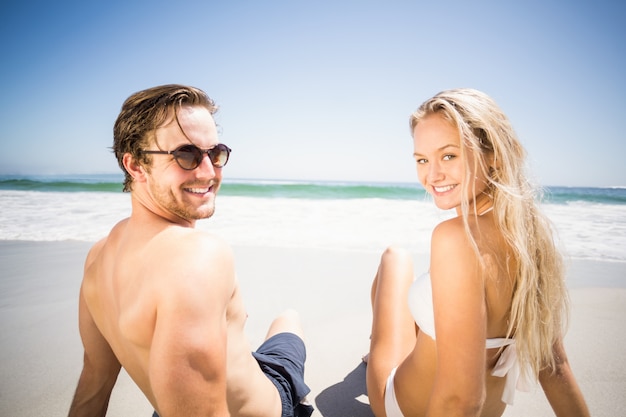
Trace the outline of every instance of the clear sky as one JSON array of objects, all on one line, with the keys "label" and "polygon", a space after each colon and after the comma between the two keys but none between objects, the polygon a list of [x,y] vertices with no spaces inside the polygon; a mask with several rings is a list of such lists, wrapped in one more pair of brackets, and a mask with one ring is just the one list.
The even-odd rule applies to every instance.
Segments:
[{"label": "clear sky", "polygon": [[421,102],[445,88],[474,87],[491,95],[509,116],[529,154],[534,174],[543,185],[592,186],[626,186],[626,136],[623,129],[626,112],[626,3],[617,1],[429,1],[201,1],[26,1],[1,3],[0,10],[1,83],[0,114],[0,174],[51,174],[120,172],[111,151],[112,127],[123,101],[133,92],[159,84],[180,83],[202,87],[220,106],[216,119],[222,130],[222,141],[234,149],[225,176],[231,178],[416,182],[408,116]]}]

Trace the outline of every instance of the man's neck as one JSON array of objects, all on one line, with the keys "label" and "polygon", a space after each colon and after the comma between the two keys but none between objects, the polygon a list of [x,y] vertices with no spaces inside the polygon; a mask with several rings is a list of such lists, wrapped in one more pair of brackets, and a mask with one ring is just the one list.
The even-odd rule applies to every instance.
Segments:
[{"label": "man's neck", "polygon": [[141,193],[137,193],[133,191],[131,194],[131,206],[132,208],[131,219],[141,220],[141,222],[147,223],[162,224],[163,227],[176,226],[191,228],[195,227],[196,219],[186,219],[165,210]]}]

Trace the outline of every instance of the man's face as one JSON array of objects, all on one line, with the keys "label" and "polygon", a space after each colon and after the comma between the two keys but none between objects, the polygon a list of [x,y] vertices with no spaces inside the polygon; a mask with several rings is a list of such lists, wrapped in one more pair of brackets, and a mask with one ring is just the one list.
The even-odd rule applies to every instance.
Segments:
[{"label": "man's face", "polygon": [[[165,211],[167,218],[173,216],[173,222],[178,218],[193,224],[196,220],[210,217],[215,211],[215,200],[222,178],[222,168],[215,168],[205,153],[199,167],[192,170],[186,170],[180,167],[172,155],[152,155],[152,165],[147,178],[148,187],[154,203],[161,209]],[[182,106],[178,112],[178,121],[173,117],[163,126],[156,130],[156,142],[148,149],[157,150],[157,142],[161,150],[172,151],[183,145],[191,143],[202,149],[209,149],[219,144],[216,126],[212,116],[206,108],[199,106]]]}]

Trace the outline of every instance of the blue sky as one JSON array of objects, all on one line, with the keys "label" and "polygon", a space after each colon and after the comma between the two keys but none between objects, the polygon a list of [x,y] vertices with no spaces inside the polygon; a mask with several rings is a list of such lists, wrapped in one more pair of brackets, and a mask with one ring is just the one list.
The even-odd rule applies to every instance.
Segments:
[{"label": "blue sky", "polygon": [[445,88],[474,87],[491,95],[510,117],[526,149],[536,178],[544,185],[598,186],[626,185],[626,138],[622,126],[626,111],[626,7],[622,1],[587,1],[468,2],[368,1],[241,1],[39,2],[26,1],[0,5],[1,86],[0,111],[0,174],[51,174],[119,172],[116,161],[110,151],[113,123],[125,98],[137,90],[165,83],[185,83],[202,88],[221,106],[216,118],[222,129],[222,141],[235,149],[224,176],[232,178],[416,182],[407,116],[424,100]]}]

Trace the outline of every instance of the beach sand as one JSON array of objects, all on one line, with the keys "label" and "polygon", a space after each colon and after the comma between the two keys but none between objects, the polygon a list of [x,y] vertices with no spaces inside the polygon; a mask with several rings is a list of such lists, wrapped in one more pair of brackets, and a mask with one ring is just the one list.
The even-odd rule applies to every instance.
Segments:
[{"label": "beach sand", "polygon": [[[314,416],[335,417],[371,417],[365,387],[365,368],[360,359],[367,351],[370,321],[369,289],[379,258],[379,253],[257,247],[235,247],[238,274],[249,315],[247,331],[254,349],[260,344],[273,317],[290,306],[300,312],[307,337],[308,358],[306,366],[306,380],[312,391],[309,398],[316,408]],[[63,416],[67,413],[82,365],[82,349],[77,327],[77,297],[84,258],[91,244],[83,242],[44,242],[0,241],[0,397],[0,416]],[[565,342],[571,363],[593,415],[597,417],[626,416],[626,335],[623,317],[626,317],[626,263],[572,261],[568,275],[572,308],[570,327]],[[108,416],[151,416],[152,408],[123,371],[111,398]],[[541,390],[538,386],[530,393],[517,393],[516,404],[505,412],[504,416],[554,416]],[[426,269],[425,258],[416,254],[417,270]]]}]

